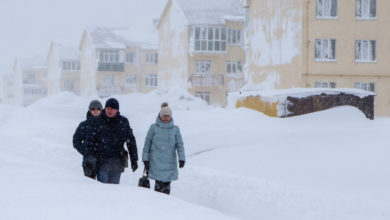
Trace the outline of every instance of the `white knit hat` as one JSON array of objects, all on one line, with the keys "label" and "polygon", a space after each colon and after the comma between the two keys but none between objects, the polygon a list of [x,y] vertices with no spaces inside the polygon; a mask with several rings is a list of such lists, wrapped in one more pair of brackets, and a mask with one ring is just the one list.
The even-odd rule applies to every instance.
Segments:
[{"label": "white knit hat", "polygon": [[163,116],[166,115],[172,116],[172,111],[168,105],[168,103],[164,102],[163,104],[162,102],[160,113],[159,112],[161,118]]}]

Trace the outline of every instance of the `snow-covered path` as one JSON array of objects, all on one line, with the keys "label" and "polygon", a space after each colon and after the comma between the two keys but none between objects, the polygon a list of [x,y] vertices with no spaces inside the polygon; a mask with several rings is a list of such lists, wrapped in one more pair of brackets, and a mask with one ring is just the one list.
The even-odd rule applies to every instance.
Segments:
[{"label": "snow-covered path", "polygon": [[[110,217],[142,219],[183,219],[226,219],[230,217],[242,219],[390,219],[390,148],[387,135],[390,130],[390,118],[380,118],[373,121],[368,120],[354,107],[342,107],[300,117],[281,119],[270,118],[260,113],[246,109],[223,109],[211,107],[181,91],[174,91],[168,94],[150,93],[145,95],[135,94],[117,97],[121,104],[121,113],[129,118],[137,140],[139,154],[141,153],[146,132],[150,124],[154,122],[161,102],[168,101],[174,110],[173,115],[176,124],[180,126],[185,144],[187,159],[186,167],[180,171],[180,180],[172,183],[172,196],[166,196],[136,187],[143,166],[133,174],[127,169],[122,176],[121,185],[103,185],[83,177],[81,173],[81,157],[72,147],[71,139],[74,131],[80,121],[84,120],[87,105],[94,97],[86,99],[65,92],[43,100],[27,108],[16,109],[0,105],[0,173],[6,174],[0,186],[3,195],[0,199],[0,219],[61,219],[69,217],[80,219],[93,215],[96,219],[106,219]],[[26,212],[17,212],[20,208]]]}]

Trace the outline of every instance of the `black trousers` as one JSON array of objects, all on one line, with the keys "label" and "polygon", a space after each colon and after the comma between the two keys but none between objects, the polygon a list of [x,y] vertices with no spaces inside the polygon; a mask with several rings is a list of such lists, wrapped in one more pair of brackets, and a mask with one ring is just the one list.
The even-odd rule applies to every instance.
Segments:
[{"label": "black trousers", "polygon": [[156,180],[155,183],[155,191],[167,194],[169,195],[170,193],[170,186],[171,182],[164,182]]}]

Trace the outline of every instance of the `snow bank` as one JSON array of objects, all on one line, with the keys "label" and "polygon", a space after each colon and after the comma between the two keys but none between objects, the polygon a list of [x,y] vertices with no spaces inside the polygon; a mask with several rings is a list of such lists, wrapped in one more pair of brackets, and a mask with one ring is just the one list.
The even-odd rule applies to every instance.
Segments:
[{"label": "snow bank", "polygon": [[[121,185],[103,185],[82,176],[81,157],[72,147],[72,136],[79,122],[85,119],[85,115],[89,102],[98,97],[82,98],[66,92],[42,100],[26,108],[15,109],[0,104],[0,171],[4,177],[0,184],[2,190],[0,219],[103,219],[112,218],[157,219],[229,219],[224,214],[242,219],[314,219],[318,220],[337,219],[390,219],[390,177],[385,173],[390,173],[390,150],[387,143],[390,126],[390,118],[367,119],[354,107],[341,107],[297,117],[281,119],[268,117],[261,113],[248,109],[224,109],[211,107],[180,89],[165,91],[157,91],[146,94],[133,94],[116,96],[120,103],[120,113],[128,117],[134,131],[140,156],[147,129],[155,120],[162,102],[168,101],[173,110],[174,123],[179,125],[183,136],[187,156],[186,167],[180,170],[179,181],[172,182],[172,196],[167,196],[137,187],[137,182],[142,174],[143,165],[134,173],[128,170],[122,175]],[[105,99],[98,99],[104,103]]]}]

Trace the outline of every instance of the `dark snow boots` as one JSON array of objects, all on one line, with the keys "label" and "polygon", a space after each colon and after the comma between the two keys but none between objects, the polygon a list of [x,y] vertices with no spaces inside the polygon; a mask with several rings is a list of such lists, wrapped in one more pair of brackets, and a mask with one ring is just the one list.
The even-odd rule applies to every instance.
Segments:
[{"label": "dark snow boots", "polygon": [[167,194],[169,195],[170,193],[170,183],[172,182],[164,182],[156,180],[155,183],[155,191]]}]

